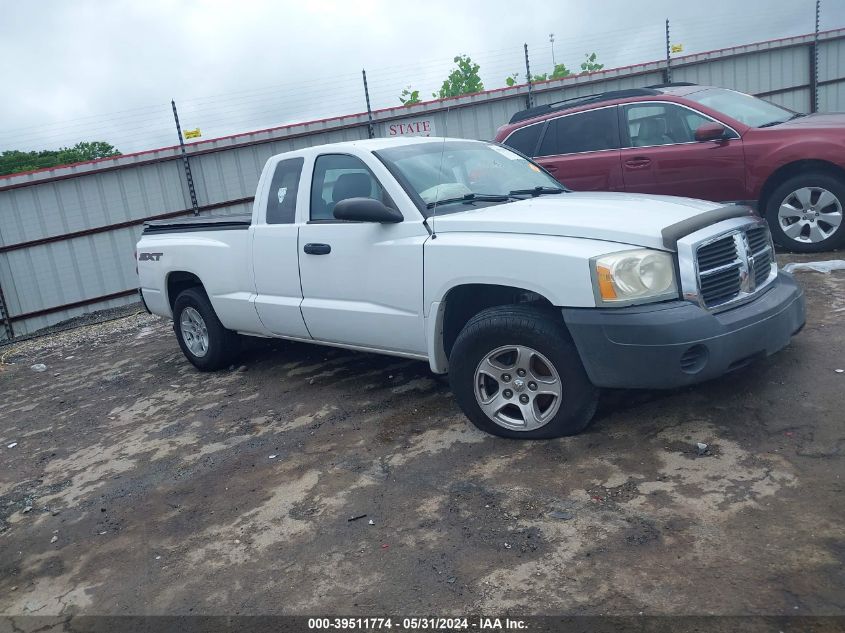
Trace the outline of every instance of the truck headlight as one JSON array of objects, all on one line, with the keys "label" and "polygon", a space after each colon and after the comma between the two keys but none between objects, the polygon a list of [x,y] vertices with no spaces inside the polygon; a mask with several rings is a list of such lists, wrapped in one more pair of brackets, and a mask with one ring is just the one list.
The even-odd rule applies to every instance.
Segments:
[{"label": "truck headlight", "polygon": [[640,249],[620,252],[593,258],[593,269],[595,293],[599,304],[626,304],[676,298],[678,294],[675,277],[673,256],[669,253],[648,249]]}]

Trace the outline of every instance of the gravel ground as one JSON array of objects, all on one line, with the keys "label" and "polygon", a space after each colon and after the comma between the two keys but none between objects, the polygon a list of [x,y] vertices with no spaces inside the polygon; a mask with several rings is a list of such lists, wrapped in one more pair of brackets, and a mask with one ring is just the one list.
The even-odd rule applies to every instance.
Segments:
[{"label": "gravel ground", "polygon": [[256,341],[230,371],[200,375],[182,358],[168,322],[143,313],[20,342],[0,350],[0,614],[168,614],[374,613],[663,614],[845,615],[845,539],[843,495],[843,404],[845,356],[845,273],[799,273],[808,297],[808,327],[782,352],[743,371],[697,387],[669,392],[611,392],[604,394],[595,425],[582,436],[542,442],[510,442],[480,434],[462,417],[445,385],[432,377],[424,363],[276,341]]},{"label": "gravel ground", "polygon": [[128,305],[91,312],[58,323],[31,333],[17,336],[12,340],[0,339],[0,350],[6,351],[2,348],[21,342],[74,329],[85,326],[98,324],[117,319],[122,318],[143,312],[142,305],[138,302]]}]

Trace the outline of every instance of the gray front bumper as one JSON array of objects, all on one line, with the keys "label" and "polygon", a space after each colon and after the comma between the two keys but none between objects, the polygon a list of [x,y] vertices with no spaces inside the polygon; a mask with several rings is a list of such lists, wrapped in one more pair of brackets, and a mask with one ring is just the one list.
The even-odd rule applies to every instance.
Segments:
[{"label": "gray front bumper", "polygon": [[627,388],[670,388],[704,381],[741,367],[755,359],[770,355],[782,349],[805,323],[805,305],[803,293],[790,274],[779,272],[778,277],[762,295],[745,304],[720,313],[711,313],[692,303],[680,301],[613,309],[563,308],[563,315],[591,381],[598,387]]}]

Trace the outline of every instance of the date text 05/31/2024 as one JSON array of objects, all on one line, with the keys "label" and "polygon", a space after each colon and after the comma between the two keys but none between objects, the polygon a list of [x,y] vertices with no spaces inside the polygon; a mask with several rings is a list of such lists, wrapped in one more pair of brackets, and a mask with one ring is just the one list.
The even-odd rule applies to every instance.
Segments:
[{"label": "date text 05/31/2024", "polygon": [[523,630],[527,628],[526,623],[521,619],[481,617],[473,619],[463,617],[452,618],[422,617],[393,618],[387,617],[355,618],[308,618],[308,630],[417,630]]}]

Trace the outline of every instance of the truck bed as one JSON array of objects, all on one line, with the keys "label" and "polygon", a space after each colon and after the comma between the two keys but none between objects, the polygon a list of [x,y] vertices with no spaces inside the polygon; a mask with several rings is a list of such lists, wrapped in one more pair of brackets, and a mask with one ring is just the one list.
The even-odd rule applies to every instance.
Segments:
[{"label": "truck bed", "polygon": [[180,232],[228,230],[246,230],[251,224],[252,218],[250,214],[238,214],[236,215],[174,218],[172,219],[151,221],[144,224],[143,235]]}]

